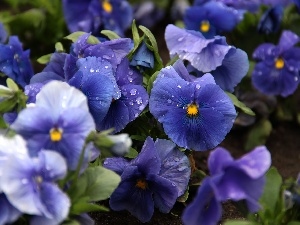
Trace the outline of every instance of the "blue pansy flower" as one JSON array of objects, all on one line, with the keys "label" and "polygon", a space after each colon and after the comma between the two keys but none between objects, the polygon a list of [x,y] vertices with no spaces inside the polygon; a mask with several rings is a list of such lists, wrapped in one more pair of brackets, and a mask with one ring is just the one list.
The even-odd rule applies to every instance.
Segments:
[{"label": "blue pansy flower", "polygon": [[125,0],[80,0],[76,1],[68,0],[63,0],[62,3],[64,15],[66,22],[70,32],[80,31],[89,32],[96,34],[102,29],[111,30],[122,36],[124,35],[124,31],[129,27],[132,21],[133,15],[132,9],[129,3]]},{"label": "blue pansy flower", "polygon": [[[73,87],[70,87],[67,83],[58,81],[51,81],[44,86],[36,97],[36,102],[34,107],[28,107],[21,111],[15,121],[11,126],[16,132],[24,137],[27,141],[31,155],[36,155],[43,148],[57,151],[63,155],[67,161],[69,169],[74,170],[76,169],[85,139],[88,134],[95,129],[95,124],[92,116],[89,111],[86,96],[81,92]],[[90,160],[89,156],[89,152],[86,153],[86,161]]]},{"label": "blue pansy flower", "polygon": [[111,195],[109,203],[111,208],[116,211],[127,210],[142,222],[149,222],[154,212],[154,207],[157,207],[162,213],[168,213],[174,205],[178,196],[183,194],[187,186],[190,174],[189,159],[178,149],[177,149],[175,144],[168,140],[163,140],[159,139],[154,142],[149,136],[145,142],[140,153],[136,158],[129,162],[123,158],[109,158],[104,161],[104,165],[105,167],[114,171],[121,175],[121,182],[115,191]]},{"label": "blue pansy flower", "polygon": [[224,90],[232,92],[234,88],[242,79],[246,75],[249,68],[249,63],[247,54],[243,51],[227,44],[225,37],[217,36],[212,39],[205,39],[200,32],[196,32],[191,30],[187,30],[179,28],[173,25],[167,25],[165,33],[165,37],[167,46],[170,52],[171,57],[177,54],[180,59],[189,61],[192,67],[199,71],[203,74],[208,72],[212,74],[217,84]]},{"label": "blue pansy flower", "polygon": [[142,42],[142,43],[137,50],[133,56],[133,57],[130,63],[131,66],[138,66],[146,68],[153,68],[154,66],[154,56],[153,52],[149,50],[145,42]]},{"label": "blue pansy flower", "polygon": [[205,38],[212,38],[216,35],[224,31],[227,32],[233,30],[238,23],[240,22],[241,18],[239,12],[235,9],[227,6],[220,2],[210,1],[199,6],[197,5],[189,7],[185,12],[184,17],[184,21],[186,29],[200,31]]},{"label": "blue pansy flower", "polygon": [[30,82],[30,79],[33,75],[33,71],[29,56],[30,51],[29,50],[23,51],[22,45],[17,36],[11,36],[10,35],[8,44],[0,44],[0,71],[12,79],[18,84],[23,87]]},{"label": "blue pansy flower", "polygon": [[236,112],[233,103],[227,95],[219,86],[215,84],[213,77],[209,73],[192,81],[187,81],[188,73],[182,62],[180,60],[174,67],[169,66],[161,70],[156,79],[150,94],[149,107],[150,111],[154,116],[163,126],[165,132],[173,142],[182,147],[198,151],[202,151],[214,148],[225,138],[226,134],[230,131],[236,116]]},{"label": "blue pansy flower", "polygon": [[117,86],[120,90],[121,95],[117,98],[113,98],[109,107],[108,111],[103,119],[102,123],[97,124],[97,128],[101,130],[105,130],[110,128],[114,128],[114,133],[121,131],[128,123],[136,119],[139,115],[145,108],[148,104],[149,97],[147,91],[142,85],[143,79],[141,74],[134,68],[130,67],[128,58],[124,58],[118,66],[115,75]]},{"label": "blue pansy flower", "polygon": [[[0,187],[8,200],[12,205],[22,213],[32,215],[31,220],[31,224],[35,225],[42,224],[58,224],[63,221],[67,217],[71,203],[67,195],[57,186],[56,181],[65,177],[67,170],[66,160],[57,152],[47,150],[41,150],[36,157],[31,158],[28,153],[25,140],[17,136],[12,140],[2,138],[1,148],[6,147],[5,149],[1,149],[0,151],[3,152],[11,148],[16,148],[12,144],[17,143],[19,150],[19,154],[7,154],[0,168]],[[21,149],[23,150],[21,154]]]},{"label": "blue pansy flower", "polygon": [[258,26],[258,30],[259,32],[268,34],[270,33],[274,33],[278,31],[280,27],[281,22],[283,17],[284,9],[282,5],[276,5],[276,6],[269,8],[261,17]]},{"label": "blue pansy flower", "polygon": [[20,217],[22,213],[12,205],[11,204],[7,199],[5,195],[5,194],[1,193],[3,194],[0,193],[0,203],[1,207],[0,216],[0,224],[10,224],[14,222]]},{"label": "blue pansy flower", "polygon": [[280,95],[285,97],[294,93],[298,86],[299,82],[300,60],[300,47],[294,47],[294,45],[298,43],[300,39],[296,34],[290,31],[286,30],[282,32],[278,45],[267,43],[262,44],[255,49],[253,53],[253,57],[257,62],[252,73],[252,82],[255,88],[256,88],[263,93],[269,95]]},{"label": "blue pansy flower", "polygon": [[292,0],[261,0],[261,4],[263,4],[272,6],[281,5],[285,7],[286,6],[292,3],[294,1]]},{"label": "blue pansy flower", "polygon": [[257,212],[260,207],[258,201],[263,191],[265,180],[265,174],[271,164],[271,157],[269,152],[265,146],[259,146],[239,159],[234,160],[230,154],[226,149],[219,147],[212,151],[208,160],[208,166],[211,174],[203,180],[196,196],[183,212],[182,220],[185,225],[216,225],[221,218],[222,212],[222,202],[229,200],[237,201],[244,200],[250,212]]}]

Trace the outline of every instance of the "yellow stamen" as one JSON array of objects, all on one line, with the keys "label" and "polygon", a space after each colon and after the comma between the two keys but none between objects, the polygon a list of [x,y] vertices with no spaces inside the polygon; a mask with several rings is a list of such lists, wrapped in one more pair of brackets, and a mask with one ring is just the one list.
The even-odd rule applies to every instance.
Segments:
[{"label": "yellow stamen", "polygon": [[140,188],[144,190],[147,188],[147,182],[143,179],[138,179],[136,185],[136,187]]},{"label": "yellow stamen", "polygon": [[58,128],[52,128],[49,133],[50,135],[50,137],[51,141],[56,142],[60,141],[62,138],[62,133],[63,133],[62,129]]},{"label": "yellow stamen", "polygon": [[189,117],[190,116],[196,116],[198,113],[199,112],[198,107],[196,104],[192,103],[193,104],[189,104],[187,107],[186,111]]},{"label": "yellow stamen", "polygon": [[209,31],[210,27],[210,25],[209,21],[205,20],[201,22],[200,29],[201,32],[205,32],[205,33]]},{"label": "yellow stamen", "polygon": [[284,60],[281,58],[277,58],[275,61],[275,68],[278,69],[282,69],[284,66]]},{"label": "yellow stamen", "polygon": [[104,0],[102,3],[102,7],[104,10],[105,11],[108,13],[111,13],[113,9],[112,5],[108,2],[110,1]]}]

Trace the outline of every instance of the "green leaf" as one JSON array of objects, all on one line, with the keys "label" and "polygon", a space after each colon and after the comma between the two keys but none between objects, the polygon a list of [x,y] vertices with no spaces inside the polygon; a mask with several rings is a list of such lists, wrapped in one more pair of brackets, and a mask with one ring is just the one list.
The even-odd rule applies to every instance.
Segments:
[{"label": "green leaf", "polygon": [[105,168],[101,166],[91,167],[87,168],[85,172],[79,177],[76,184],[70,188],[68,192],[71,197],[72,202],[77,202],[77,200],[83,197],[87,198],[87,202],[98,201],[104,200],[108,198],[116,188],[120,181],[120,176],[114,172]]},{"label": "green leaf", "polygon": [[51,52],[50,54],[44,55],[38,58],[37,61],[38,63],[42,64],[46,64],[50,61],[52,54]]},{"label": "green leaf", "polygon": [[149,78],[147,87],[147,91],[150,95],[150,93],[153,87],[153,84],[157,77],[160,71],[155,72],[150,78]]},{"label": "green leaf", "polygon": [[0,113],[4,113],[9,112],[13,110],[17,103],[17,100],[15,96],[14,97],[7,99],[6,99],[1,102],[0,103]]},{"label": "green leaf", "polygon": [[152,47],[153,47],[154,51],[158,52],[158,49],[156,40],[154,36],[151,31],[147,28],[141,25],[139,27],[149,39],[150,42]]},{"label": "green leaf", "polygon": [[19,88],[17,84],[10,78],[7,78],[6,83],[8,88],[16,92],[20,89]]},{"label": "green leaf", "polygon": [[80,225],[80,222],[79,222],[75,220],[69,220],[65,221],[61,224],[64,225]]},{"label": "green leaf", "polygon": [[[72,33],[65,37],[64,38],[72,41],[73,43],[77,41],[79,37],[83,35],[84,34],[86,34],[86,32],[78,31],[73,33]],[[87,41],[90,44],[97,44],[101,42],[94,36],[90,35]]]},{"label": "green leaf", "polygon": [[287,224],[288,225],[300,225],[300,222],[298,221],[292,221]]},{"label": "green leaf", "polygon": [[136,20],[133,20],[132,25],[132,33],[134,44],[134,46],[138,46],[140,41],[140,37],[138,31],[135,21]]},{"label": "green leaf", "polygon": [[18,21],[19,24],[22,24],[22,26],[31,26],[35,28],[41,27],[44,22],[46,17],[45,12],[41,9],[33,8],[21,13],[15,15],[12,20],[12,21],[9,22],[16,21],[14,22]]},{"label": "green leaf", "polygon": [[276,205],[278,201],[281,197],[281,192],[282,178],[275,167],[271,167],[267,173],[266,176],[266,182],[263,193],[259,201],[265,211],[266,210],[268,209],[273,217],[275,217],[277,213],[276,210]]},{"label": "green leaf", "polygon": [[61,42],[58,42],[55,44],[55,48],[56,52],[64,52],[64,50],[63,46]]},{"label": "green leaf", "polygon": [[131,158],[131,159],[136,157],[138,154],[138,153],[135,149],[131,147],[129,150],[129,152],[123,157],[130,158]]},{"label": "green leaf", "polygon": [[101,211],[105,211],[105,212],[109,211],[109,209],[103,206],[94,204],[92,203],[80,202],[76,202],[78,203],[72,204],[71,212],[72,214],[76,214],[78,215],[86,212]]},{"label": "green leaf", "polygon": [[106,36],[111,40],[118,39],[120,38],[120,36],[114,32],[110,30],[102,30],[101,33],[102,34]]},{"label": "green leaf", "polygon": [[224,225],[258,225],[260,224],[251,221],[239,220],[231,220],[229,221],[225,221]]},{"label": "green leaf", "polygon": [[243,103],[238,100],[236,96],[231,93],[227,92],[226,93],[230,98],[235,106],[240,109],[245,113],[252,116],[255,116],[255,113]]},{"label": "green leaf", "polygon": [[265,119],[262,119],[252,127],[252,128],[248,134],[246,143],[245,144],[245,150],[251,150],[255,147],[260,145],[264,145],[266,142],[271,133],[272,129],[272,125],[269,120]]},{"label": "green leaf", "polygon": [[186,188],[188,189],[186,189],[184,194],[178,197],[177,200],[179,202],[184,202],[182,203],[186,202],[189,196],[189,187]]}]

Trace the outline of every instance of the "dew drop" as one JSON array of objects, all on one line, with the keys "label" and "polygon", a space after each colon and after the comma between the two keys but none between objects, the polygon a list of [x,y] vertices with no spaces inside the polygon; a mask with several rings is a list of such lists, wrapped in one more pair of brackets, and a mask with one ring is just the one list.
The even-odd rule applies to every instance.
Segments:
[{"label": "dew drop", "polygon": [[136,100],[137,104],[141,104],[142,102],[142,98],[140,97],[139,96]]},{"label": "dew drop", "polygon": [[136,89],[132,89],[130,92],[131,95],[136,95],[137,91]]},{"label": "dew drop", "polygon": [[181,38],[178,38],[178,40],[180,43],[183,39],[183,37],[179,37]]},{"label": "dew drop", "polygon": [[105,68],[106,69],[108,69],[110,67],[106,65]]},{"label": "dew drop", "polygon": [[92,74],[95,70],[94,69],[90,69],[90,71]]},{"label": "dew drop", "polygon": [[196,84],[196,88],[199,89],[200,89],[200,84]]},{"label": "dew drop", "polygon": [[131,100],[129,103],[129,105],[133,105],[134,104]]},{"label": "dew drop", "polygon": [[297,83],[298,80],[298,77],[296,76],[295,75],[294,79]]},{"label": "dew drop", "polygon": [[171,101],[173,100],[169,99],[167,101],[169,104],[173,102]]},{"label": "dew drop", "polygon": [[176,87],[181,88],[181,86],[179,85]]}]

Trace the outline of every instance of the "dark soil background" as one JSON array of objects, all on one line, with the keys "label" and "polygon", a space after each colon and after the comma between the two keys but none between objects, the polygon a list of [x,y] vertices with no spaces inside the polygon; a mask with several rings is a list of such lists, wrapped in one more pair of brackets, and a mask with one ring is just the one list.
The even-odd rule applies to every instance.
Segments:
[{"label": "dark soil background", "polygon": [[[295,178],[300,171],[300,126],[297,124],[289,122],[283,122],[274,125],[272,132],[266,144],[267,147],[271,153],[272,159],[272,165],[276,167],[285,180],[290,177]],[[111,211],[106,213],[97,213],[91,214],[95,221],[96,225],[138,225],[143,224],[134,217],[130,215],[127,211],[115,212]],[[234,157],[239,157],[246,153],[243,149],[244,144],[248,130],[249,129],[244,128],[242,129],[233,129],[227,136],[221,145],[230,151]],[[181,203],[177,203],[169,214],[164,214],[156,210],[151,221],[144,224],[151,225],[182,225],[180,217],[185,206]],[[237,210],[233,204],[229,203],[225,203],[223,206],[223,221],[227,219],[232,219],[243,218],[241,214]],[[206,170],[206,162],[209,152],[198,152],[194,155],[197,167]]]}]

